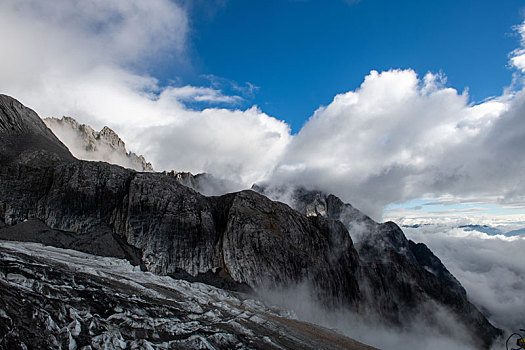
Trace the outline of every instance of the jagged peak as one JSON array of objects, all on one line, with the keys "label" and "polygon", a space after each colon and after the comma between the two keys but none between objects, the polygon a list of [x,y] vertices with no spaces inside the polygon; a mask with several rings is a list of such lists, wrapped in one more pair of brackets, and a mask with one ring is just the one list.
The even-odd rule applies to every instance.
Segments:
[{"label": "jagged peak", "polygon": [[98,132],[97,139],[102,139],[109,144],[118,148],[122,148],[125,149],[125,142],[120,138],[116,132],[107,126],[105,126],[100,130],[102,131]]},{"label": "jagged peak", "polygon": [[125,143],[114,130],[107,126],[105,126],[99,131],[94,130],[91,126],[80,123],[71,117],[64,116],[61,118],[47,118],[43,120],[47,125],[50,128],[70,147],[78,158],[86,160],[92,160],[103,161],[119,165],[139,171],[154,171],[151,163],[147,162],[144,156],[127,151]]}]

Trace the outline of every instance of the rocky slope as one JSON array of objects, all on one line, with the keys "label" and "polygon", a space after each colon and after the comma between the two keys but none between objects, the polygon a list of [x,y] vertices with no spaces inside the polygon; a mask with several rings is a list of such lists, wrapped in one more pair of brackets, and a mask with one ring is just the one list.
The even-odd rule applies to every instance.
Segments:
[{"label": "rocky slope", "polygon": [[103,161],[139,171],[154,171],[151,163],[147,162],[143,156],[126,150],[125,144],[113,130],[106,126],[98,132],[87,125],[78,123],[76,120],[70,117],[62,117],[61,119],[55,118],[45,118],[44,122],[61,141],[65,143],[74,155],[79,159]]},{"label": "rocky slope", "polygon": [[312,349],[343,349],[364,350],[373,348],[354,341],[330,330],[294,319],[293,314],[269,307],[245,295],[226,291],[199,283],[192,283],[143,272],[123,260],[112,258],[103,258],[70,250],[47,247],[33,243],[10,242],[0,241],[0,342],[0,349],[16,349],[23,348],[40,349],[275,349],[291,348]]},{"label": "rocky slope", "polygon": [[275,194],[287,191],[288,200],[296,210],[308,217],[322,217],[340,221],[348,230],[359,256],[360,264],[358,278],[363,305],[372,305],[369,315],[402,327],[412,319],[421,318],[431,323],[437,320],[428,320],[429,315],[438,314],[443,308],[476,331],[477,336],[486,344],[502,333],[490,324],[476,307],[469,302],[465,290],[459,282],[425,244],[408,240],[399,226],[392,222],[378,223],[373,220],[349,204],[343,202],[334,195],[328,195],[321,192],[297,188],[291,191],[262,185],[254,185],[253,189],[263,194]]},{"label": "rocky slope", "polygon": [[[343,308],[365,315],[372,313],[394,325],[402,326],[406,320],[421,313],[433,315],[426,305],[439,304],[456,317],[469,329],[480,348],[487,348],[498,332],[466,298],[462,289],[435,256],[421,246],[412,247],[394,223],[378,224],[333,196],[305,192],[296,210],[253,191],[243,191],[215,197],[207,197],[182,184],[176,176],[159,173],[140,173],[107,163],[79,161],[72,156],[67,149],[45,126],[35,113],[11,98],[0,95],[0,227],[0,238],[36,241],[61,247],[77,249],[92,253],[100,249],[85,243],[91,240],[101,240],[106,248],[98,254],[124,258],[155,274],[199,280],[232,289],[285,288],[299,284],[308,285],[313,298],[320,301],[328,308]],[[349,233],[359,238],[355,247]]]},{"label": "rocky slope", "polygon": [[[12,140],[16,147],[24,150],[27,140],[34,140],[47,135],[50,145],[42,150],[33,147],[5,158],[0,169],[0,219],[10,227],[29,219],[37,219],[50,228],[47,232],[66,232],[76,235],[93,235],[109,230],[115,237],[141,252],[141,262],[148,270],[159,274],[190,275],[213,273],[252,287],[264,285],[287,285],[307,279],[318,288],[315,292],[332,302],[332,295],[340,296],[343,303],[354,307],[359,299],[358,286],[354,275],[358,266],[357,255],[348,234],[341,223],[326,219],[307,218],[285,205],[273,202],[267,198],[252,191],[243,191],[219,197],[206,197],[183,185],[174,177],[159,173],[140,173],[105,163],[80,161],[73,158],[63,144],[48,130],[35,113],[6,96],[1,96],[2,104],[23,109],[23,113],[15,113],[12,108],[3,109],[1,118],[11,131],[11,125],[38,125],[28,129],[24,136],[13,133]],[[40,157],[27,157],[37,151]]]}]

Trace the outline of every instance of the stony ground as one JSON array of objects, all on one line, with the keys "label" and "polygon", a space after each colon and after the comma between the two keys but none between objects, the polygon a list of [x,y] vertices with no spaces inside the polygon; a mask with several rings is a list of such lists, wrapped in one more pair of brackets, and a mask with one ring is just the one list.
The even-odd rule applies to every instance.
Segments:
[{"label": "stony ground", "polygon": [[267,306],[247,295],[227,291],[199,283],[192,283],[142,271],[125,260],[96,256],[70,250],[44,246],[36,243],[0,241],[0,349],[47,349],[51,348],[76,349],[176,349],[180,348],[203,349],[282,349],[291,348],[314,349],[374,349],[327,329],[296,320],[291,313]]}]

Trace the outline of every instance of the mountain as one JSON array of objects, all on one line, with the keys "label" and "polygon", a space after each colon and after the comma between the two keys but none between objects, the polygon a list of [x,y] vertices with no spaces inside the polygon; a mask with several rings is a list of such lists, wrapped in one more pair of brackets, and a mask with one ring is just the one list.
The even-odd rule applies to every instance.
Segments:
[{"label": "mountain", "polygon": [[394,325],[406,325],[410,319],[420,317],[428,320],[428,314],[440,312],[431,304],[436,304],[444,307],[472,328],[477,329],[476,334],[487,344],[501,333],[491,325],[476,307],[469,302],[465,290],[459,282],[425,244],[408,240],[399,226],[392,222],[378,223],[373,220],[348,203],[344,203],[334,195],[328,195],[318,191],[307,190],[303,188],[287,189],[274,188],[260,183],[251,188],[263,194],[277,194],[285,192],[288,200],[295,209],[308,217],[322,217],[342,222],[348,230],[360,259],[360,267],[358,277],[363,305],[373,305],[373,312],[377,317]]},{"label": "mountain", "polygon": [[[517,229],[508,231],[495,227],[487,225],[470,224],[468,225],[460,225],[456,227],[468,232],[471,231],[475,231],[484,233],[490,235],[503,235],[509,237],[525,235],[525,228]],[[402,226],[409,228],[418,228],[422,226],[422,225],[415,224],[415,225]],[[428,225],[430,224],[425,224]]]},{"label": "mountain", "polygon": [[500,229],[486,225],[474,225],[470,224],[472,225],[462,225],[457,227],[464,229],[466,231],[477,231],[492,235],[504,234]]},{"label": "mountain", "polygon": [[523,229],[518,229],[510,231],[505,233],[505,235],[509,237],[516,236],[525,235],[525,228],[521,228]]},{"label": "mountain", "polygon": [[476,231],[485,233],[491,235],[504,235],[508,237],[524,235],[525,233],[525,228],[512,230],[506,232],[501,230],[501,229],[486,225],[463,225],[458,227],[462,228],[466,231]]},{"label": "mountain", "polygon": [[154,171],[151,163],[147,162],[143,156],[126,150],[125,144],[113,130],[106,126],[98,132],[87,125],[78,123],[76,120],[70,117],[62,117],[61,119],[55,118],[46,118],[43,120],[46,125],[60,140],[66,144],[71,151],[77,158],[85,160],[96,160],[103,161],[139,171]]},{"label": "mountain", "polygon": [[[421,317],[446,335],[451,330],[438,323],[434,316],[442,309],[451,314],[471,333],[473,344],[486,349],[499,333],[468,300],[462,287],[426,246],[409,242],[395,223],[379,224],[335,196],[304,190],[297,192],[295,209],[251,190],[236,192],[220,196],[206,196],[180,183],[193,178],[166,173],[139,172],[103,162],[82,161],[74,158],[66,147],[59,141],[34,112],[8,96],[0,95],[0,228],[0,239],[36,242],[102,256],[126,259],[143,270],[157,275],[202,282],[224,289],[251,292],[306,286],[311,300],[317,300],[328,310],[348,310],[365,319],[378,318],[389,326],[401,328]],[[46,326],[37,314],[25,313],[20,317],[23,324],[37,325],[45,333]],[[28,327],[15,326],[2,318],[2,328],[28,333]],[[120,293],[118,282],[104,281],[107,294]],[[30,261],[21,270],[30,275],[39,265]],[[1,262],[9,265],[12,258],[6,257]],[[27,292],[12,290],[13,295]],[[246,347],[256,346],[246,340]]]}]

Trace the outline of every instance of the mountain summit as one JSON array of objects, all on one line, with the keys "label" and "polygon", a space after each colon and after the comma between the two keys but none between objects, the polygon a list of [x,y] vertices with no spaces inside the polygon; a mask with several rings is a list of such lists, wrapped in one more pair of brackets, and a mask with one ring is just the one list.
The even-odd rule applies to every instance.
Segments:
[{"label": "mountain summit", "polygon": [[74,118],[68,117],[62,117],[61,119],[55,118],[45,118],[44,123],[67,145],[77,158],[85,160],[99,160],[129,168],[139,171],[154,171],[151,163],[147,162],[143,156],[127,151],[124,141],[111,129],[106,126],[98,132],[87,125],[78,123]]}]

